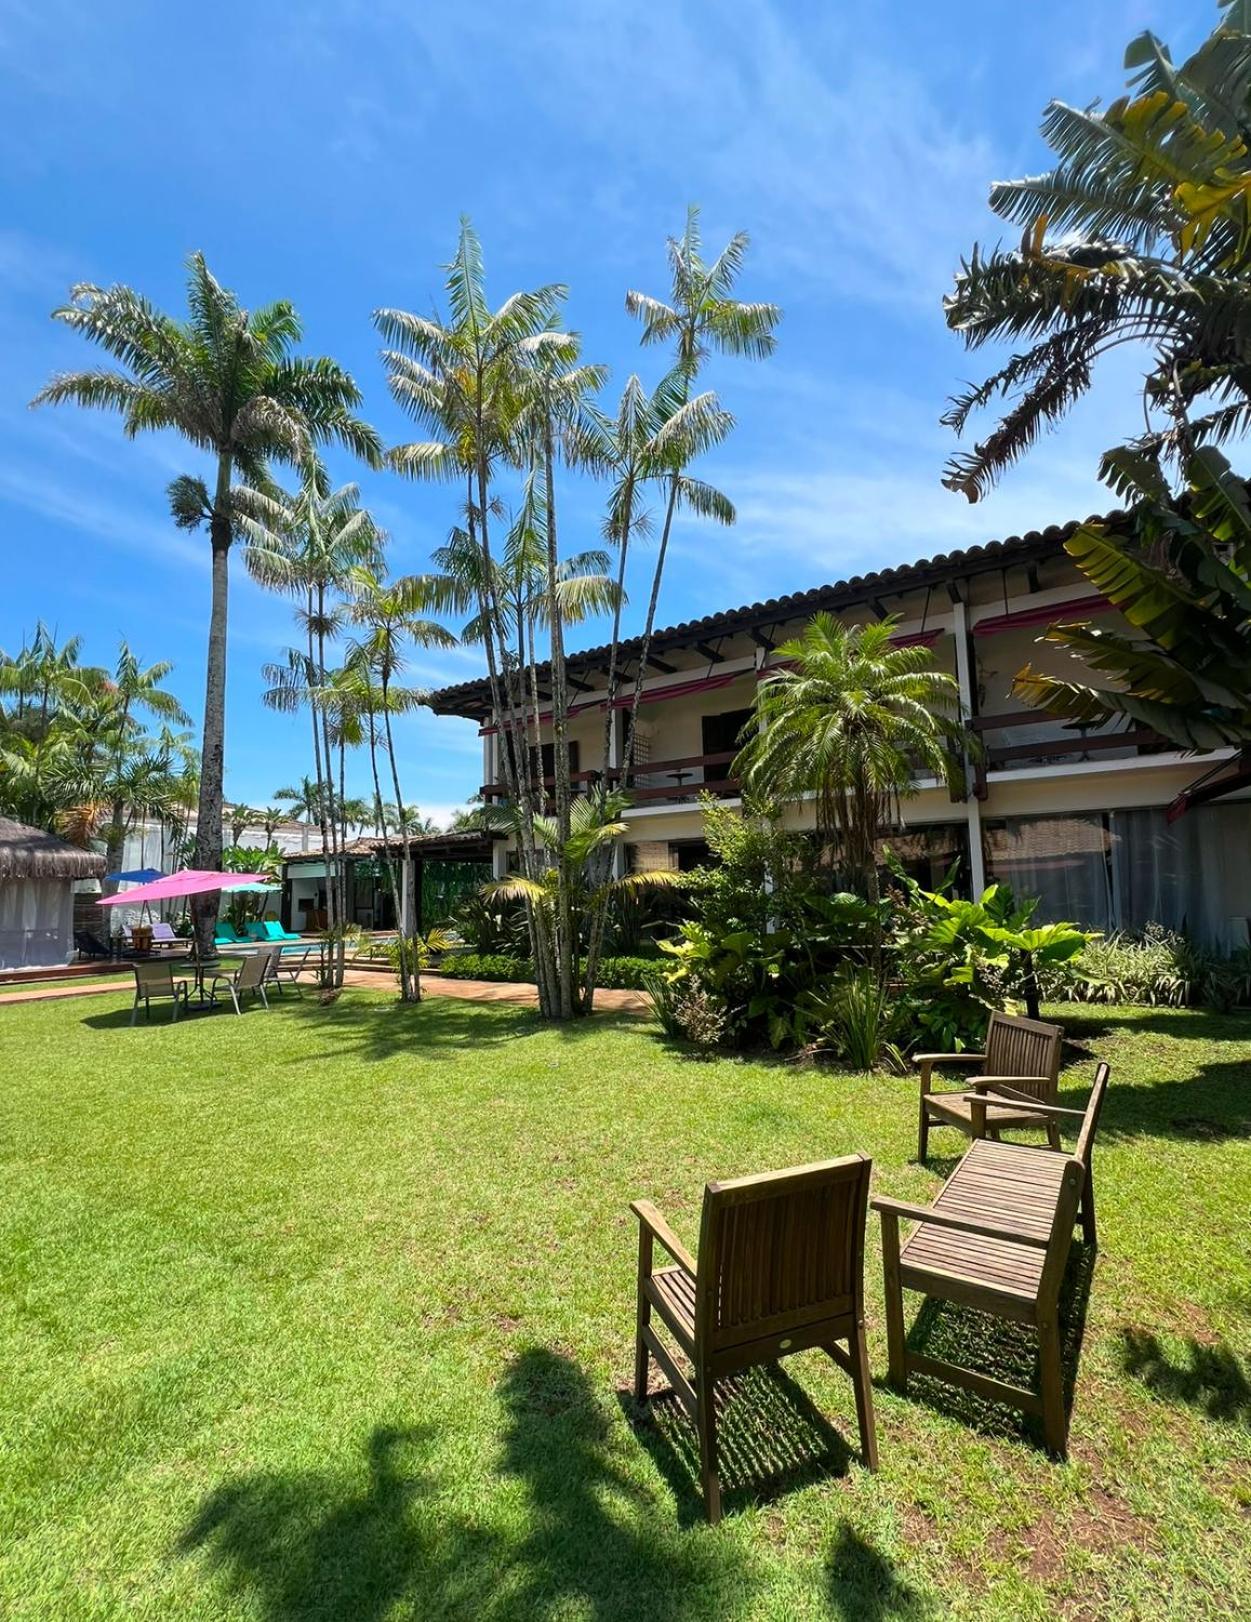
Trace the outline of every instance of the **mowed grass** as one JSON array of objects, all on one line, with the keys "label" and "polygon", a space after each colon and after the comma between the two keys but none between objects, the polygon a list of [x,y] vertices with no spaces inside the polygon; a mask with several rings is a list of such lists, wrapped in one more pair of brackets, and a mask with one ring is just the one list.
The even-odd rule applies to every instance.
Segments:
[{"label": "mowed grass", "polygon": [[[1063,1079],[1068,1102],[1083,1102],[1097,1054],[1114,1066],[1095,1171],[1102,1239],[1093,1272],[1074,1259],[1069,1340],[1083,1328],[1070,1463],[1049,1462],[1026,1422],[934,1386],[877,1395],[881,1473],[858,1465],[850,1382],[817,1353],[791,1360],[784,1379],[753,1379],[726,1418],[727,1519],[714,1531],[701,1525],[690,1428],[663,1402],[643,1424],[629,1402],[635,1236],[628,1200],[652,1196],[693,1245],[703,1181],[862,1149],[874,1156],[877,1189],[924,1199],[962,1146],[955,1134],[936,1134],[937,1169],[915,1165],[915,1082],[814,1068],[685,1056],[636,1018],[545,1030],[527,1010],[438,999],[405,1011],[380,993],[351,991],[330,1008],[304,1003],[130,1030],[126,996],[13,1006],[0,1013],[0,1607],[6,1618],[633,1619],[1122,1615],[1200,1617],[1251,1612],[1251,1020],[1180,1011],[1057,1012],[1080,1047]],[[948,1314],[926,1330],[982,1365],[1030,1377],[1024,1343],[968,1315]],[[879,1237],[873,1220],[868,1268],[871,1354],[885,1368]]]}]

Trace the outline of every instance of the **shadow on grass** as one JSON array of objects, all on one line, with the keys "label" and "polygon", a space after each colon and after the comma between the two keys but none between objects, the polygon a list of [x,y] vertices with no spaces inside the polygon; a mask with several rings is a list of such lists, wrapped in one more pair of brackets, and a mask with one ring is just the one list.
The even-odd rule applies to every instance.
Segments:
[{"label": "shadow on grass", "polygon": [[[1034,1326],[1004,1320],[959,1304],[927,1297],[906,1339],[910,1350],[1036,1391],[1039,1387],[1038,1341]],[[938,1379],[914,1373],[907,1378],[909,1395],[987,1435],[1026,1437],[1042,1446],[1041,1420]],[[1071,1408],[1079,1367],[1096,1257],[1093,1247],[1074,1241],[1060,1292],[1059,1308],[1065,1404]]]},{"label": "shadow on grass", "polygon": [[[302,1065],[312,1060],[353,1057],[380,1062],[397,1056],[419,1054],[425,1059],[452,1055],[441,1050],[494,1047],[546,1033],[556,1034],[563,1042],[578,1042],[617,1025],[637,1028],[638,1020],[627,1015],[597,1017],[565,1026],[543,1021],[532,1007],[501,1003],[476,1004],[470,1001],[433,996],[416,1005],[356,993],[353,987],[327,1005],[308,993],[303,999],[272,1000],[268,1010],[259,1004],[245,1005],[243,1018],[252,1019],[257,1032],[263,1019],[284,1021],[301,1029],[300,1051],[285,1062]],[[123,1030],[130,1026],[130,1003],[123,1008],[89,1015],[81,1023],[99,1030]],[[180,1016],[177,1028],[237,1017],[228,1003],[225,1008]],[[171,1025],[168,1015],[152,1019],[153,1027]],[[141,1017],[136,1032],[145,1026]]]},{"label": "shadow on grass", "polygon": [[826,1595],[833,1613],[852,1622],[885,1622],[889,1619],[899,1619],[903,1622],[920,1622],[937,1614],[933,1605],[897,1575],[893,1561],[879,1552],[860,1534],[845,1523],[839,1529],[826,1561]]},{"label": "shadow on grass", "polygon": [[[718,1448],[724,1509],[729,1512],[749,1504],[769,1502],[814,1481],[846,1475],[854,1451],[790,1376],[778,1366],[760,1366],[721,1382],[718,1387]],[[622,1410],[673,1492],[680,1524],[687,1526],[701,1523],[705,1515],[699,1483],[699,1447],[695,1425],[672,1392],[654,1397],[643,1412],[628,1393],[619,1394]]]},{"label": "shadow on grass", "polygon": [[1191,1338],[1185,1340],[1187,1363],[1173,1362],[1155,1334],[1131,1328],[1124,1329],[1122,1352],[1125,1371],[1163,1400],[1197,1407],[1212,1419],[1251,1427],[1251,1384],[1242,1360],[1227,1344],[1206,1345]]},{"label": "shadow on grass", "polygon": [[1105,1008],[1098,1005],[1072,1003],[1052,1006],[1048,1015],[1063,1027],[1066,1044],[1081,1044],[1119,1034],[1159,1034],[1181,1041],[1251,1041],[1251,1009],[1220,1013],[1211,1010],[1127,1005],[1123,1004]]},{"label": "shadow on grass", "polygon": [[367,1478],[314,1471],[254,1475],[226,1483],[209,1495],[179,1541],[180,1554],[204,1550],[208,1562],[265,1622],[368,1622],[394,1615],[514,1622],[574,1613],[603,1622],[679,1622],[688,1617],[722,1617],[740,1608],[750,1583],[740,1552],[714,1541],[681,1536],[669,1513],[623,1471],[613,1455],[622,1441],[608,1408],[577,1364],[552,1350],[534,1348],[513,1360],[498,1390],[505,1421],[501,1473],[523,1484],[523,1505],[501,1505],[508,1529],[491,1525],[490,1482],[483,1483],[482,1504],[466,1511],[465,1482],[440,1480],[429,1466],[434,1434],[430,1428],[377,1428],[367,1442]]}]

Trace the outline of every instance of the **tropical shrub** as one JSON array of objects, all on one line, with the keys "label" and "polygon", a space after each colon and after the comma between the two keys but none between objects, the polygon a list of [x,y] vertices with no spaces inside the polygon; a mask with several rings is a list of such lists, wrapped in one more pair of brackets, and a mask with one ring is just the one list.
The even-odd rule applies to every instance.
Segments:
[{"label": "tropical shrub", "polygon": [[718,1046],[725,1040],[728,1022],[725,1002],[692,979],[676,979],[651,965],[645,979],[644,988],[650,994],[655,1014],[667,1036],[703,1046]]},{"label": "tropical shrub", "polygon": [[1070,973],[1095,936],[1066,921],[1030,928],[1038,903],[1037,897],[1019,904],[1006,886],[991,884],[976,901],[947,895],[946,886],[927,892],[898,868],[893,871],[900,888],[897,907],[892,909],[894,962],[915,1039],[939,1051],[959,1051],[980,1046],[991,1011],[1022,1003],[1032,1017],[1037,1017],[1043,978],[1064,966]]},{"label": "tropical shrub", "polygon": [[891,990],[871,964],[847,965],[827,991],[806,993],[804,1010],[812,1017],[823,1037],[823,1045],[857,1070],[873,1071],[885,1057],[898,1067],[902,1062],[900,1052],[891,1035],[899,1028],[901,1007]]},{"label": "tropical shrub", "polygon": [[[454,952],[444,957],[437,972],[451,978],[532,983],[534,979],[533,964],[528,958],[504,952],[496,953]],[[630,989],[647,989],[649,978],[657,969],[657,959],[637,957],[610,956],[601,958],[597,973],[597,988]]]},{"label": "tropical shrub", "polygon": [[1040,977],[1048,1000],[1111,1004],[1140,1004],[1150,1006],[1184,1006],[1200,1003],[1222,1010],[1251,1002],[1251,950],[1243,949],[1228,956],[1198,948],[1183,936],[1153,923],[1136,937],[1122,932],[1091,943],[1078,961],[1048,970]]}]

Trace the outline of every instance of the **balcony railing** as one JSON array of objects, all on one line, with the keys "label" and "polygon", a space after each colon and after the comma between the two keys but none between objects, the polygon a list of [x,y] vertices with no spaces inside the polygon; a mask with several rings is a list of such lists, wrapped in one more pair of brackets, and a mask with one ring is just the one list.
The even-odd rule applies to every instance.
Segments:
[{"label": "balcony railing", "polygon": [[985,735],[1030,726],[1047,727],[1047,717],[1036,709],[973,717],[970,729],[982,739],[983,756],[976,766],[980,781],[988,771],[1036,761],[1058,762],[1067,756],[1082,762],[1112,752],[1128,753],[1135,756],[1154,753],[1169,747],[1167,740],[1151,729],[1143,727],[1117,730],[1095,730],[1083,723],[1057,724],[1049,735],[1014,743],[990,743]]},{"label": "balcony railing", "polygon": [[[738,751],[724,751],[679,758],[641,762],[632,769],[628,793],[633,804],[678,804],[693,801],[704,791],[719,797],[732,797],[739,793],[739,780],[729,775],[727,769]],[[603,778],[599,771],[578,771],[570,774],[574,793],[586,793]],[[482,785],[481,794],[486,801],[507,799],[505,784]],[[606,777],[610,784],[619,784],[624,774],[621,767],[609,768]],[[541,781],[549,796],[555,785],[554,777],[546,775]]]}]

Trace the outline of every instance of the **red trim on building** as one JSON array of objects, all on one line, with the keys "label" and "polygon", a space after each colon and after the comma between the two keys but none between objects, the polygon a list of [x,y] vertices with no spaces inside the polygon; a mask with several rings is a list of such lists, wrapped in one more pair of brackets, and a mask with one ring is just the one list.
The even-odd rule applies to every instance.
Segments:
[{"label": "red trim on building", "polygon": [[1100,593],[1064,602],[1042,605],[1019,611],[980,619],[972,626],[973,637],[991,636],[1019,628],[1066,623],[1076,619],[1113,611],[1114,605]]}]

